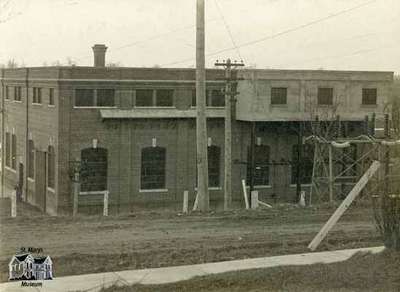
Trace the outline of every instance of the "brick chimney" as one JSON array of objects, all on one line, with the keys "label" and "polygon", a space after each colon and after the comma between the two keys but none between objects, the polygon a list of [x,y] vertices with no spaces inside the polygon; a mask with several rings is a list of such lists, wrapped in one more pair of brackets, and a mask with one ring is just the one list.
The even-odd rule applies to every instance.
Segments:
[{"label": "brick chimney", "polygon": [[105,55],[107,48],[104,44],[96,44],[91,48],[93,49],[94,57],[94,67],[105,67]]}]

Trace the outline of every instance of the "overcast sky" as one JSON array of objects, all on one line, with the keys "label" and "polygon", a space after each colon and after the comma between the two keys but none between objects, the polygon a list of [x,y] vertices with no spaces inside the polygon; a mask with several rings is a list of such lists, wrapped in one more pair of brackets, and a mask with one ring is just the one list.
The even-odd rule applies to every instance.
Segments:
[{"label": "overcast sky", "polygon": [[[248,65],[260,68],[295,69],[382,70],[400,72],[400,0],[228,0],[206,0],[206,43],[207,65],[211,67],[215,60],[224,58],[241,59]],[[91,46],[97,42],[108,45],[107,62],[118,62],[125,66],[138,67],[160,65],[164,67],[194,67],[195,45],[195,0],[0,0],[0,63],[6,63],[9,58],[29,66],[38,66],[58,60],[64,63],[69,57],[79,65],[92,65],[93,61]]]}]

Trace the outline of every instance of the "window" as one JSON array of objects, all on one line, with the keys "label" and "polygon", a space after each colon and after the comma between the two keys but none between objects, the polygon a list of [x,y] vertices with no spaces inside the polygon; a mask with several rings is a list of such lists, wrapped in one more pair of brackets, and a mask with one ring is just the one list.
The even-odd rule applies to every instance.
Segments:
[{"label": "window", "polygon": [[97,89],[97,106],[100,107],[111,107],[115,106],[115,90],[113,89]]},{"label": "window", "polygon": [[333,105],[333,88],[318,88],[318,105]]},{"label": "window", "polygon": [[156,106],[163,107],[169,107],[173,106],[173,90],[167,89],[156,90]]},{"label": "window", "polygon": [[271,104],[274,105],[282,105],[287,104],[287,88],[272,87],[271,90]]},{"label": "window", "polygon": [[22,101],[22,89],[19,85],[18,87],[14,87],[14,101]]},{"label": "window", "polygon": [[41,104],[42,102],[42,97],[41,92],[42,94],[41,88],[35,87],[33,87],[33,99],[32,103],[37,104]]},{"label": "window", "polygon": [[48,149],[48,165],[47,169],[48,173],[48,178],[47,183],[48,181],[48,187],[54,189],[55,185],[55,153],[54,146],[49,146]]},{"label": "window", "polygon": [[[300,165],[300,184],[310,184],[312,181],[312,176],[314,160],[314,146],[309,144],[303,144],[302,149]],[[298,155],[298,150],[299,148],[297,144],[292,146],[292,152],[291,183],[296,185],[297,181],[297,175]]]},{"label": "window", "polygon": [[207,102],[208,100],[207,106],[218,107],[224,107],[225,105],[225,96],[222,90],[209,90],[207,96],[208,94]]},{"label": "window", "polygon": [[107,157],[107,149],[101,148],[86,148],[81,151],[81,164],[82,162],[81,171],[81,181],[82,179],[81,187],[81,191],[102,191],[107,190],[107,170],[108,166]]},{"label": "window", "polygon": [[5,164],[7,167],[11,167],[11,134],[7,132],[6,131],[5,142],[6,142],[5,145],[6,156],[5,157]]},{"label": "window", "polygon": [[147,147],[142,149],[141,158],[141,189],[145,190],[158,189],[164,189],[165,185],[166,157],[166,148],[162,147]]},{"label": "window", "polygon": [[[225,105],[225,95],[223,91],[219,89],[214,89],[212,90],[206,90],[206,106],[217,107],[224,107]],[[196,105],[196,90],[192,90],[192,100],[191,104],[194,108]]]},{"label": "window", "polygon": [[140,90],[136,90],[136,101],[135,106],[140,107],[149,107],[153,105],[153,90],[149,89],[138,89]]},{"label": "window", "polygon": [[9,86],[6,86],[5,89],[5,99],[8,100],[9,98]]},{"label": "window", "polygon": [[17,158],[17,139],[15,134],[12,135],[11,146],[11,168],[15,170],[16,170]]},{"label": "window", "polygon": [[362,104],[365,105],[376,105],[377,103],[377,89],[375,88],[363,88],[362,91]]},{"label": "window", "polygon": [[220,187],[220,164],[221,148],[213,145],[208,147],[208,171],[209,183],[209,187]]},{"label": "window", "polygon": [[35,161],[34,156],[35,158],[35,153],[34,144],[33,140],[29,140],[28,143],[28,177],[32,179],[34,179],[34,173],[35,167],[34,165]]},{"label": "window", "polygon": [[54,88],[49,88],[49,105],[55,105],[54,100]]},{"label": "window", "polygon": [[95,105],[94,100],[94,90],[92,89],[76,89],[75,92],[75,106],[80,107],[90,107]]},{"label": "window", "polygon": [[[269,185],[269,171],[270,151],[270,147],[266,145],[256,145],[254,151],[254,161],[255,167],[253,175],[253,179],[254,185],[264,186],[265,185]],[[251,158],[250,147],[248,147],[248,153],[247,176],[247,184],[250,185],[250,180],[251,164],[250,166]]]}]

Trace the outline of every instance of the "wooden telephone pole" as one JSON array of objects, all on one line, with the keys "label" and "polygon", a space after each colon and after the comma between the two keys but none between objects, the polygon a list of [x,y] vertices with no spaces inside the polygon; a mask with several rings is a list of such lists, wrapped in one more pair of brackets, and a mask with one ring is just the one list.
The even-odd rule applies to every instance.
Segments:
[{"label": "wooden telephone pole", "polygon": [[208,174],[207,142],[207,130],[205,108],[206,110],[206,102],[205,98],[206,94],[205,81],[205,20],[204,22],[205,7],[204,0],[197,0],[196,23],[196,106],[197,110],[196,123],[197,162],[197,172],[198,178],[197,193],[200,211],[205,212],[209,210]]},{"label": "wooden telephone pole", "polygon": [[234,102],[237,92],[233,90],[232,82],[235,80],[232,77],[232,67],[244,66],[243,62],[240,63],[236,62],[232,63],[230,59],[225,60],[227,61],[218,62],[218,59],[214,66],[223,66],[225,69],[225,79],[226,83],[225,90],[225,113],[224,142],[224,210],[228,210],[231,208],[232,196],[232,189],[231,185],[232,179],[232,156],[231,152],[232,144],[232,103]]}]

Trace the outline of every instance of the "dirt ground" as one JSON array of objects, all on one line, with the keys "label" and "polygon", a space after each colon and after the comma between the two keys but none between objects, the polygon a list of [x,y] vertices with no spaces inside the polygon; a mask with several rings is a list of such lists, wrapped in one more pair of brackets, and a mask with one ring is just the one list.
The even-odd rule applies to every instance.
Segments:
[{"label": "dirt ground", "polygon": [[118,287],[114,286],[102,290],[102,292],[126,292],[130,291],[141,292],[159,291],[157,292],[178,291],[187,292],[196,291],[224,292],[249,291],[247,292],[265,291],[292,291],[296,292],[311,291],[359,291],[396,292],[400,291],[400,253],[385,251],[384,253],[375,255],[361,253],[357,254],[348,261],[332,264],[318,264],[307,266],[291,266],[235,272],[196,278],[181,282],[163,285],[136,285],[128,287]]},{"label": "dirt ground", "polygon": [[[0,225],[0,281],[7,281],[8,263],[12,256],[22,247],[43,248],[43,253],[51,256],[54,263],[54,275],[58,276],[142,268],[189,264],[267,256],[293,253],[306,252],[308,244],[333,212],[336,208],[332,206],[309,207],[304,209],[291,205],[280,205],[273,208],[254,211],[241,210],[228,212],[183,215],[170,211],[143,211],[127,215],[105,217],[95,216],[80,216],[76,218],[63,217],[38,216],[32,211],[23,217],[11,218],[2,215]],[[320,245],[320,250],[328,250],[382,245],[374,224],[371,208],[358,205],[350,208],[324,242]]]}]

